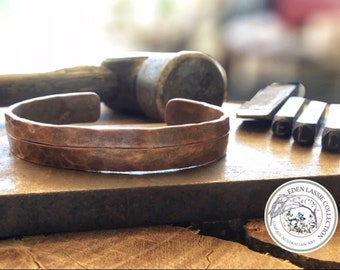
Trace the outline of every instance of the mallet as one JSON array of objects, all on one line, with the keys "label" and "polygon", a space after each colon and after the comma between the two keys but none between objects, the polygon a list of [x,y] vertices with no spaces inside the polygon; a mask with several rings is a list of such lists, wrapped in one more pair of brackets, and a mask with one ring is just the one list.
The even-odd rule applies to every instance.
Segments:
[{"label": "mallet", "polygon": [[112,109],[126,113],[143,114],[155,120],[164,120],[164,112],[166,103],[173,98],[186,98],[201,101],[220,106],[226,97],[226,88],[227,82],[225,70],[215,59],[208,55],[197,51],[179,51],[181,52],[157,53],[143,53],[107,59],[102,62],[100,66],[83,66],[42,73],[30,74],[0,75],[0,106],[7,106],[23,100],[35,97],[55,94],[90,91],[96,92],[104,103]]}]

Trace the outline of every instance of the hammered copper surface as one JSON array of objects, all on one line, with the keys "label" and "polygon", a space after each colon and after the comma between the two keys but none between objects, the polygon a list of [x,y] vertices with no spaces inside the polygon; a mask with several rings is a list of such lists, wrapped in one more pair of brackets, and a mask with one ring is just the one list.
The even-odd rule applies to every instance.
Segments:
[{"label": "hammered copper surface", "polygon": [[9,141],[12,148],[12,152],[18,157],[37,164],[50,166],[59,168],[83,170],[88,171],[106,171],[104,172],[115,171],[122,172],[166,170],[173,169],[204,165],[220,159],[225,155],[228,139],[228,133],[226,135],[216,139],[199,143],[195,143],[176,146],[153,148],[101,148],[57,147],[19,140],[9,135]]},{"label": "hammered copper surface", "polygon": [[[64,99],[64,95],[58,95],[53,98],[41,98],[19,105],[19,109],[16,105],[11,106],[5,115],[7,132],[17,139],[44,144],[65,147],[130,148],[147,148],[176,146],[212,140],[223,136],[229,132],[229,119],[225,117],[219,107],[187,100],[175,99],[176,102],[170,102],[166,110],[166,124],[159,123],[158,127],[117,125],[113,122],[106,126],[88,126],[63,125],[78,122],[94,122],[99,117],[100,105],[98,97],[92,93],[67,95],[67,103]],[[66,105],[69,101],[71,105],[79,105],[77,109]],[[60,125],[50,125],[56,123]]]},{"label": "hammered copper surface", "polygon": [[7,133],[11,149],[14,155],[22,159],[38,164],[61,168],[91,171],[154,171],[183,168],[202,165],[218,160],[225,155],[228,140],[229,124],[229,119],[220,108],[206,103],[183,99],[173,99],[169,101],[166,111],[166,117],[170,124],[151,128],[133,128],[105,127],[101,129],[90,127],[84,127],[65,125],[77,121],[87,122],[96,120],[99,116],[100,100],[96,94],[87,92],[80,94],[69,94],[49,96],[25,101],[11,106],[5,113]]}]

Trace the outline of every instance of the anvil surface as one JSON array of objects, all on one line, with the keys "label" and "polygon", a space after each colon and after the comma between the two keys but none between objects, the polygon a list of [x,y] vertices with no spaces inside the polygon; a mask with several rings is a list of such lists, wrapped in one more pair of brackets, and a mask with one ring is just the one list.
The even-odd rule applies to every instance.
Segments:
[{"label": "anvil surface", "polygon": [[[229,141],[226,156],[217,162],[201,167],[165,173],[135,174],[100,173],[58,169],[36,165],[16,158],[11,154],[7,138],[3,114],[6,108],[0,108],[0,237],[72,231],[79,231],[164,224],[174,224],[184,222],[224,220],[234,218],[259,218],[263,216],[265,205],[272,192],[280,185],[289,180],[300,178],[315,180],[327,188],[340,206],[340,155],[324,152],[321,148],[321,139],[319,135],[313,146],[307,147],[296,145],[292,139],[281,139],[273,136],[268,122],[249,121],[235,118],[235,111],[240,104],[224,103],[223,107],[230,116],[230,126]],[[114,113],[104,106],[99,124],[132,125],[160,125],[144,119]]]}]

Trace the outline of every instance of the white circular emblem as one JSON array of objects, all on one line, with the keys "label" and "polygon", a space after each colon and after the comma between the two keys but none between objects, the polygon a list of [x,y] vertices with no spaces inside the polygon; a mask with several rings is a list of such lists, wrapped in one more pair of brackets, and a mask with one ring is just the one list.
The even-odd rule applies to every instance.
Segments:
[{"label": "white circular emblem", "polygon": [[274,191],[268,200],[265,209],[264,217],[267,230],[272,239],[281,247],[289,251],[299,253],[305,253],[313,251],[320,248],[330,240],[336,229],[338,221],[338,212],[336,202],[330,193],[321,185],[310,180],[302,179],[297,179],[283,184]]}]

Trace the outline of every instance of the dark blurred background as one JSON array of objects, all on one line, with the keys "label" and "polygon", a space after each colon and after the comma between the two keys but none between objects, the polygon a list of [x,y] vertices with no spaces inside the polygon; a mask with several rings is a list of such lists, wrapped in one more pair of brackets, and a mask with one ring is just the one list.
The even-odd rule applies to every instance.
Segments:
[{"label": "dark blurred background", "polygon": [[306,86],[306,97],[333,103],[340,103],[340,0],[169,0],[101,0],[97,1],[77,0],[30,0],[0,0],[0,74],[41,72],[78,65],[99,64],[102,60],[129,51],[164,51],[197,50],[210,54],[225,67],[228,77],[228,100],[248,100],[261,88],[273,82],[299,81]]}]

